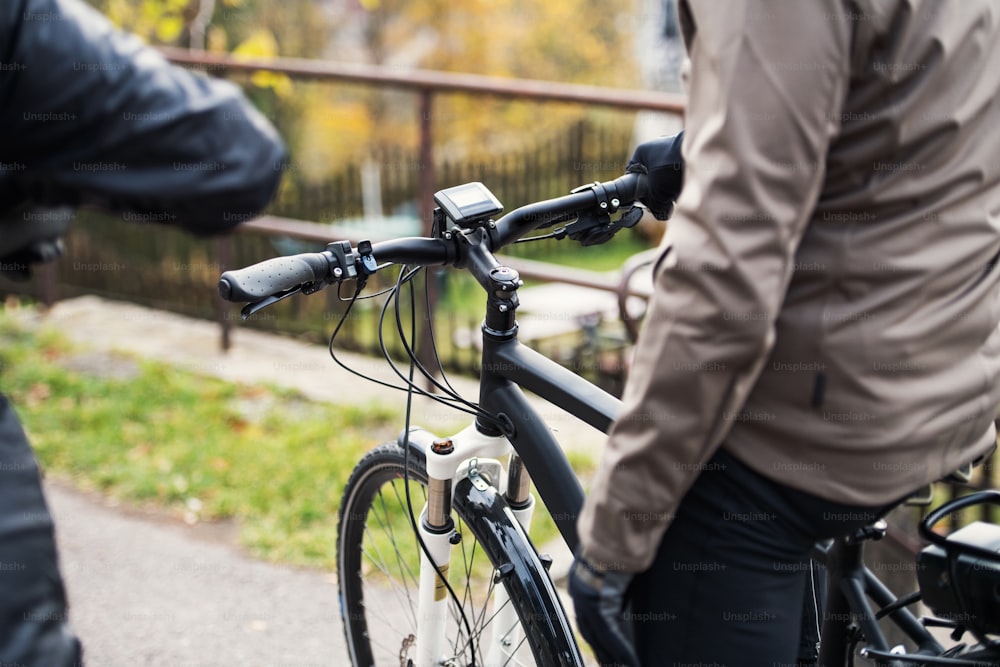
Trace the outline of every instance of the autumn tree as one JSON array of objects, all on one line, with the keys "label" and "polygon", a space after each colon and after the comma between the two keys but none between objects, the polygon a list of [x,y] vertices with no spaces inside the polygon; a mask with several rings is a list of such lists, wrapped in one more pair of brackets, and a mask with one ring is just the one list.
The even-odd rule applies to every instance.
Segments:
[{"label": "autumn tree", "polygon": [[[284,0],[280,3],[263,0],[91,0],[119,25],[155,43],[197,47],[255,57],[284,56],[370,63],[405,69],[418,68],[631,88],[640,85],[640,74],[633,55],[639,9],[610,11],[607,4],[596,0],[469,0],[459,3],[443,0]],[[291,147],[296,165],[311,179],[322,179],[340,165],[385,147],[415,148],[418,113],[413,94],[383,89],[290,81],[286,78],[259,73],[248,81],[251,97],[279,127]],[[594,111],[571,105],[544,105],[455,95],[437,96],[432,118],[438,153],[461,157],[472,152],[498,152],[533,141]],[[212,12],[207,26],[196,25],[209,7]]]},{"label": "autumn tree", "polygon": [[[428,0],[418,3],[401,0],[362,0],[360,12],[351,17],[360,27],[366,61],[385,65],[612,86],[633,87],[638,84],[638,71],[631,56],[629,37],[630,22],[609,15],[607,5],[593,0],[554,0],[545,3],[523,0],[471,0],[458,4],[441,0]],[[453,144],[481,149],[510,142],[513,136],[524,136],[525,131],[542,131],[560,126],[586,113],[581,108],[547,107],[542,111],[535,105],[455,96],[437,101],[438,134],[450,138]],[[389,110],[401,108],[382,100],[373,106],[380,123],[392,127],[397,119],[385,117]]]}]

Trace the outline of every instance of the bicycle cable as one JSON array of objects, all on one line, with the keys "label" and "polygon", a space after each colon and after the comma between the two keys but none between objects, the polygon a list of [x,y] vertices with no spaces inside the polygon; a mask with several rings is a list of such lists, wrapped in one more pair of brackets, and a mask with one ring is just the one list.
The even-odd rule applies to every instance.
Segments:
[{"label": "bicycle cable", "polygon": [[[430,326],[428,330],[431,348],[434,352],[434,356],[437,363],[438,370],[441,376],[441,379],[452,393],[457,395],[458,393],[451,384],[447,377],[442,363],[440,357],[437,352],[437,342],[435,336],[434,327]],[[424,285],[424,301],[427,312],[430,312],[431,299],[430,294],[430,280],[425,278]]]},{"label": "bicycle cable", "polygon": [[816,649],[818,658],[819,641],[822,635],[820,621],[821,615],[819,595],[817,591],[815,565],[814,561],[810,557],[809,564],[809,577],[811,593],[813,604],[815,627],[817,642]]},{"label": "bicycle cable", "polygon": [[[410,282],[424,267],[409,269],[403,264],[394,286],[376,293],[390,295],[383,303],[378,321],[379,343],[383,358],[391,370],[405,384],[399,385],[381,380],[353,369],[337,356],[334,344],[356,301],[360,298],[360,294],[365,285],[364,281],[359,281],[352,297],[347,300],[347,305],[328,341],[328,351],[331,357],[338,366],[355,376],[387,388],[407,392],[411,391],[460,412],[478,417],[499,428],[501,424],[495,416],[482,409],[477,403],[461,396],[448,381],[438,354],[435,340],[431,331],[432,350],[445,385],[441,384],[418,360],[402,329],[402,317],[398,303],[401,286]],[[406,355],[415,363],[421,374],[445,395],[440,395],[424,389],[409,381],[392,358],[385,341],[384,329],[386,316],[390,301],[396,303],[395,310],[397,321],[397,330]],[[411,305],[415,303],[411,298]]]},{"label": "bicycle cable", "polygon": [[[458,411],[473,415],[502,429],[502,422],[475,402],[462,397],[448,379],[439,354],[433,328],[429,326],[429,340],[434,360],[441,377],[441,382],[420,362],[410,341],[416,341],[416,303],[412,281],[425,267],[410,268],[403,264],[394,285],[371,295],[360,296],[367,281],[359,279],[352,295],[348,299],[341,298],[338,286],[338,299],[348,303],[329,338],[328,352],[338,366],[356,376],[385,387],[406,392],[406,398],[402,442],[404,461],[404,490],[411,527],[423,554],[434,564],[428,547],[420,534],[410,492],[410,458],[409,435],[411,424],[413,395],[424,396]],[[378,319],[378,331],[379,345],[384,359],[404,385],[398,385],[377,379],[351,368],[336,356],[334,343],[357,300],[373,298],[387,294]],[[393,305],[395,323],[400,342],[409,360],[409,368],[405,375],[393,359],[386,344],[384,327],[390,301]],[[435,567],[436,575],[445,587],[457,611],[468,638],[466,642],[470,653],[472,667],[476,665],[476,638],[459,597],[443,572]],[[410,336],[406,335],[401,307],[401,289],[405,284],[410,290]],[[416,370],[444,395],[435,394],[418,386],[415,381]],[[425,304],[430,305],[429,280],[424,281]],[[539,240],[545,237],[535,237],[527,240]],[[467,558],[463,548],[463,559]]]},{"label": "bicycle cable", "polygon": [[[429,327],[430,347],[443,381],[444,385],[436,379],[432,373],[425,368],[412,347],[407,341],[403,328],[400,308],[399,293],[396,292],[394,302],[397,330],[402,345],[411,362],[432,385],[450,397],[449,403],[455,408],[484,419],[499,428],[500,422],[495,416],[482,409],[478,403],[464,398],[454,388],[448,380],[439,356],[433,332],[433,326]],[[429,289],[427,279],[424,283],[425,288],[426,306],[429,307]],[[418,388],[422,395],[432,397],[437,396]],[[411,286],[411,308],[415,308],[415,301],[412,295],[412,283]],[[424,270],[419,267],[414,273]]]},{"label": "bicycle cable", "polygon": [[[354,305],[359,298],[370,298],[360,296],[361,291],[364,287],[364,283],[359,281],[352,297],[345,300],[348,304],[329,338],[328,345],[328,352],[335,363],[343,369],[355,376],[384,387],[400,391],[410,391],[410,387],[406,385],[398,385],[378,379],[356,370],[348,365],[337,356],[334,346],[335,341],[348,317]],[[380,347],[384,357],[396,375],[406,383],[406,379],[396,366],[390,355],[384,343],[382,331],[384,324],[385,313],[388,305],[388,298],[382,309],[379,320],[379,327]],[[420,394],[460,411],[464,411],[470,414],[475,414],[474,411],[453,404],[453,399],[451,400],[426,392],[418,387],[412,387]],[[396,285],[377,294],[391,294],[398,289],[400,281],[398,280]]]},{"label": "bicycle cable", "polygon": [[[366,300],[373,299],[385,294],[390,293],[395,287],[389,287],[370,295],[358,296],[360,291],[356,290],[354,295],[347,299],[343,298],[341,295],[342,282],[339,282],[337,290],[337,297],[339,301],[346,302],[359,299]],[[389,265],[388,264],[384,264],[377,267],[377,271]]]},{"label": "bicycle cable", "polygon": [[524,243],[543,240],[554,239],[562,239],[566,234],[564,228],[561,234],[559,230],[543,235],[521,238],[514,241],[515,244],[520,243]]},{"label": "bicycle cable", "polygon": [[[404,465],[404,490],[410,522],[415,536],[423,553],[432,565],[438,578],[446,588],[460,616],[468,637],[468,646],[473,667],[476,663],[474,637],[467,615],[456,593],[444,573],[438,567],[419,531],[417,524],[410,491],[410,456],[409,437],[412,409],[412,401],[415,385],[413,381],[415,369],[415,358],[411,355],[409,372],[408,387],[404,417],[403,446]],[[416,339],[416,313],[415,304],[412,294],[412,283],[407,280],[411,294],[411,338]],[[398,288],[401,283],[397,280],[394,299],[398,304]],[[404,275],[401,270],[400,279]],[[416,273],[412,271],[411,276]]]}]

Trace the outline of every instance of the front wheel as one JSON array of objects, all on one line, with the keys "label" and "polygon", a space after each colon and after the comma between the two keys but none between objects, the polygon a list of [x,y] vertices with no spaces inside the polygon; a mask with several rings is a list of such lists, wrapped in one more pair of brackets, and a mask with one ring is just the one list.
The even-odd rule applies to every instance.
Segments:
[{"label": "front wheel", "polygon": [[[453,515],[455,533],[448,578],[455,596],[450,598],[446,640],[447,652],[437,664],[449,667],[516,665],[583,665],[564,612],[546,571],[495,489],[473,489],[467,479],[456,485]],[[418,614],[420,549],[410,518],[419,515],[426,500],[427,477],[423,453],[411,447],[408,463],[399,444],[389,443],[372,450],[359,462],[347,484],[340,513],[337,562],[342,616],[352,665],[356,667],[415,666]],[[514,608],[516,622],[502,621],[512,615],[502,612]]]}]

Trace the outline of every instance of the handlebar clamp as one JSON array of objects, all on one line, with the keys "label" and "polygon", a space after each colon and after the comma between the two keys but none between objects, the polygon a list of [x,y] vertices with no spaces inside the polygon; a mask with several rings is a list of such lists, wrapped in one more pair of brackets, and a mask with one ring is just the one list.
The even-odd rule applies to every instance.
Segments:
[{"label": "handlebar clamp", "polygon": [[584,185],[571,190],[573,194],[581,192],[592,191],[595,195],[598,207],[602,213],[615,213],[618,209],[621,203],[617,196],[609,196],[608,190],[604,183],[597,180],[592,183]]}]

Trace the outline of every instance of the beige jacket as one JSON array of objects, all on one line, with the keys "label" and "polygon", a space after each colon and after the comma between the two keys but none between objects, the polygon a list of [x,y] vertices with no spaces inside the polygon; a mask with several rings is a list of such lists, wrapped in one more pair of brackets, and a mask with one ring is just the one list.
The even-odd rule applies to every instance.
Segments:
[{"label": "beige jacket", "polygon": [[1000,404],[1000,266],[1000,3],[995,0],[682,0],[681,13],[692,66],[685,140],[686,178],[655,274],[656,286],[624,398],[625,409],[615,426],[579,522],[584,557],[596,563],[630,572],[647,569],[678,502],[720,445],[766,477],[832,500],[865,506],[890,502],[991,451],[997,441],[993,423]]}]

